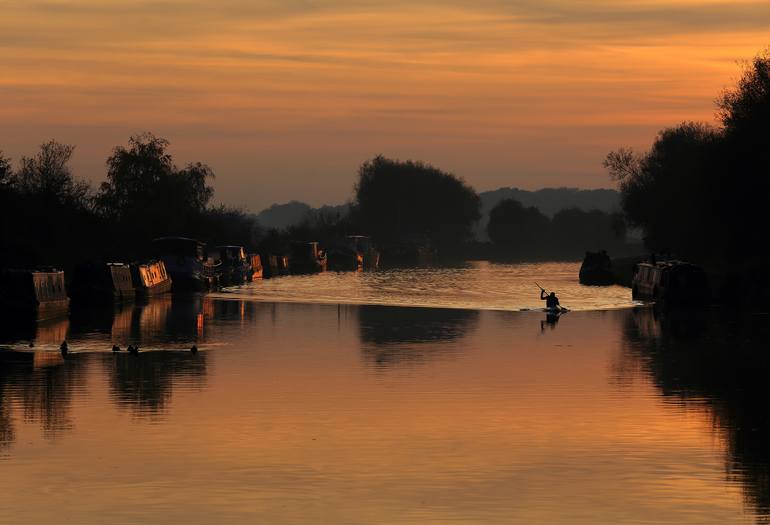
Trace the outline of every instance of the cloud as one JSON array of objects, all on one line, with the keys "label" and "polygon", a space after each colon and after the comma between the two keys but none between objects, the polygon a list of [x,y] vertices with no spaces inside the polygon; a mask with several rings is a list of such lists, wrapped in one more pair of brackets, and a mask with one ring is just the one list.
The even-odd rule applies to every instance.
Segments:
[{"label": "cloud", "polygon": [[[352,166],[376,151],[425,159],[454,172],[475,164],[485,169],[464,175],[481,188],[498,184],[531,186],[514,174],[551,172],[564,185],[597,185],[604,175],[585,178],[599,167],[603,140],[612,148],[623,142],[644,148],[644,134],[684,119],[711,119],[713,98],[737,70],[734,60],[750,57],[770,42],[770,3],[711,0],[636,1],[576,0],[422,0],[275,0],[127,0],[115,3],[98,0],[0,0],[0,123],[0,147],[17,157],[20,146],[33,146],[61,130],[60,139],[104,152],[131,133],[147,128],[187,142],[178,146],[205,161],[220,162],[232,168],[217,180],[220,195],[238,194],[239,181],[254,179],[250,162],[258,149],[265,165],[302,177],[315,161],[328,167],[329,192],[348,187],[352,176],[338,166]],[[547,155],[550,137],[558,138],[559,155]],[[287,188],[264,187],[266,205],[271,192],[286,194]],[[87,169],[99,173],[103,158]],[[590,136],[591,151],[580,141]]]}]

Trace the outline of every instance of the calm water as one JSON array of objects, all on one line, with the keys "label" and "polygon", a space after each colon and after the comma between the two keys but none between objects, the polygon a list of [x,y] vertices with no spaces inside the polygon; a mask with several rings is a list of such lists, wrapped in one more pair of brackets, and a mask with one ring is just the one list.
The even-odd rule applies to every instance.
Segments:
[{"label": "calm water", "polygon": [[458,268],[432,268],[359,273],[351,272],[328,272],[319,275],[297,276],[260,281],[227,290],[225,295],[217,296],[251,300],[311,303],[412,306],[497,310],[515,310],[543,308],[536,282],[550,291],[556,291],[564,305],[574,310],[592,310],[632,306],[630,289],[618,286],[599,287],[583,286],[578,283],[579,263],[572,262],[562,263],[500,264],[483,261],[475,261]]},{"label": "calm water", "polygon": [[[148,305],[96,312],[75,312],[70,319],[45,324],[3,323],[0,377],[0,523],[576,523],[755,523],[768,515],[770,504],[770,425],[767,407],[767,316],[732,317],[711,310],[701,315],[663,316],[646,307],[569,313],[553,324],[542,313],[355,305],[305,304],[220,299],[209,296],[155,300]],[[112,354],[111,343],[140,343],[140,355]],[[55,349],[66,336],[72,352],[63,360]],[[201,349],[195,356],[186,350],[194,342]]]}]

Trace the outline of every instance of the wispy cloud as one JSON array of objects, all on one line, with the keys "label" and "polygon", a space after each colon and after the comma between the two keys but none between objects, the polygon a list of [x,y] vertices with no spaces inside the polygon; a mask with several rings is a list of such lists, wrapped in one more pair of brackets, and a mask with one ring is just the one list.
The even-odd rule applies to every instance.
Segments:
[{"label": "wispy cloud", "polygon": [[[235,196],[242,181],[255,179],[251,160],[258,151],[262,170],[275,169],[301,177],[316,160],[326,166],[327,185],[316,198],[331,201],[347,193],[356,164],[373,153],[386,152],[398,156],[421,156],[462,174],[480,187],[517,184],[533,187],[548,179],[571,185],[605,185],[599,164],[605,150],[621,140],[642,147],[659,127],[687,118],[711,119],[713,96],[736,74],[735,59],[748,58],[770,43],[770,5],[766,2],[707,0],[642,1],[572,0],[505,1],[309,0],[172,0],[105,2],[101,0],[0,0],[0,149],[18,156],[58,129],[70,141],[105,151],[132,132],[149,128],[190,142],[176,141],[181,153],[228,167],[217,180],[221,196]],[[264,201],[277,199],[295,187],[260,171],[266,185]],[[104,159],[80,159],[83,169],[98,178]],[[549,179],[517,178],[517,173],[553,173]],[[560,154],[547,153],[549,132]],[[281,156],[301,149],[304,155]]]}]

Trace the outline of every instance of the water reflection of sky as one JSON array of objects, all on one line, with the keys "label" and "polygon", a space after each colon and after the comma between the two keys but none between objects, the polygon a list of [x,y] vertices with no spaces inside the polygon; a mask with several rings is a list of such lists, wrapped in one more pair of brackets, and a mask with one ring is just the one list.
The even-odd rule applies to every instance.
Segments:
[{"label": "water reflection of sky", "polygon": [[[767,324],[752,319],[661,315],[647,309],[569,313],[556,324],[543,326],[544,314],[443,309],[261,303],[192,296],[97,312],[76,312],[68,319],[21,332],[4,330],[0,366],[0,503],[21,522],[92,521],[96,515],[119,521],[209,523],[213,521],[280,522],[447,522],[592,523],[645,522],[666,523],[749,522],[768,511],[770,469],[764,378],[770,366],[759,348],[767,339]],[[112,343],[141,345],[139,356],[110,352]],[[62,336],[70,341],[71,353],[64,359],[55,351]],[[187,351],[192,343],[201,349],[196,355]]]}]

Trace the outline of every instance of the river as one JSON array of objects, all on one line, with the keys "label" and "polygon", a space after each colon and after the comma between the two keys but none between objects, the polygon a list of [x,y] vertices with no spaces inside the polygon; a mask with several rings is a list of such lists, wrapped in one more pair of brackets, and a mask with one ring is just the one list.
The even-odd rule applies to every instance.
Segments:
[{"label": "river", "polygon": [[226,290],[217,297],[249,300],[331,304],[346,304],[459,308],[482,310],[502,310],[515,311],[543,308],[537,284],[557,293],[563,304],[573,310],[592,310],[628,307],[638,303],[632,302],[629,288],[619,286],[581,286],[577,279],[580,263],[564,262],[500,264],[483,261],[473,261],[454,267],[428,268],[371,272],[328,272],[321,274],[262,280]]},{"label": "river", "polygon": [[[3,322],[0,342],[0,523],[288,523],[591,523],[755,523],[770,517],[770,428],[766,404],[768,316],[738,315],[715,310],[666,314],[630,302],[627,290],[580,287],[573,277],[558,277],[551,264],[506,270],[521,275],[520,285],[490,274],[492,266],[474,263],[464,277],[457,269],[400,276],[410,287],[378,294],[366,287],[390,287],[381,275],[353,274],[277,279],[214,295],[158,298],[146,304],[73,312],[68,318],[40,323]],[[529,282],[540,279],[575,310],[552,320],[540,311],[514,311],[539,305]],[[295,290],[316,278],[318,293],[301,304]],[[337,287],[339,302],[331,304],[330,282],[354,282],[358,288]],[[64,359],[56,349],[66,337],[71,351]],[[436,286],[434,294],[424,293],[427,274]],[[128,343],[141,347],[136,357],[125,352]],[[383,306],[392,302],[423,306]],[[269,288],[283,294],[271,300]]]}]

